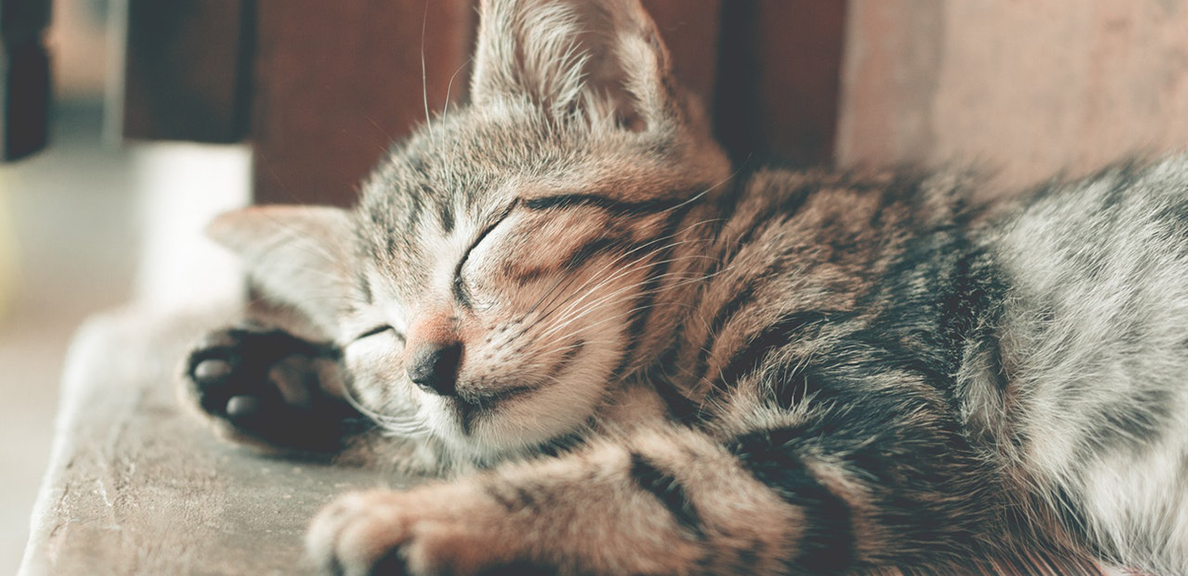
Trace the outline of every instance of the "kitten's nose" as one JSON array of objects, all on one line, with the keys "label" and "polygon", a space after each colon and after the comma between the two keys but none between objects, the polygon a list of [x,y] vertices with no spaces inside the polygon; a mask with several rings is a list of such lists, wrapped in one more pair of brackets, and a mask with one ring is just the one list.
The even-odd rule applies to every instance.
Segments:
[{"label": "kitten's nose", "polygon": [[456,341],[446,343],[430,342],[423,344],[421,348],[414,353],[407,367],[407,372],[410,379],[425,391],[444,396],[454,395],[457,374],[461,358],[462,348],[461,343]]}]

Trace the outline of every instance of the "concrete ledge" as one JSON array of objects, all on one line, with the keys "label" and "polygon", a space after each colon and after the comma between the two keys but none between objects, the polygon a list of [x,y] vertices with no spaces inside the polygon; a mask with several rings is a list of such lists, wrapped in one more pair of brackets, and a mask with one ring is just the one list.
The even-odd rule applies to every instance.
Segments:
[{"label": "concrete ledge", "polygon": [[174,393],[176,368],[189,343],[203,331],[233,316],[235,312],[169,315],[133,308],[93,317],[79,330],[69,351],[51,461],[33,514],[31,536],[19,574],[23,576],[160,575],[229,575],[313,574],[300,548],[306,524],[319,507],[344,490],[385,485],[383,474],[372,470],[266,458],[214,438],[201,422],[179,410]]}]

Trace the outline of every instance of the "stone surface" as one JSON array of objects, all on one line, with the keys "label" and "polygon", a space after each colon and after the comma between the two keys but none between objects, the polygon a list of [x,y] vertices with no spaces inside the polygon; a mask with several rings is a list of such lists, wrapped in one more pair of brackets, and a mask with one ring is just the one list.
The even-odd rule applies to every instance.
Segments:
[{"label": "stone surface", "polygon": [[67,361],[51,464],[34,512],[33,531],[20,576],[123,575],[301,575],[315,572],[304,558],[301,543],[307,523],[319,507],[344,490],[391,485],[389,476],[370,467],[341,466],[266,457],[216,439],[199,420],[181,411],[174,397],[175,373],[188,344],[208,327],[218,324],[231,313],[165,317],[147,310],[127,309],[93,318],[78,332]]}]

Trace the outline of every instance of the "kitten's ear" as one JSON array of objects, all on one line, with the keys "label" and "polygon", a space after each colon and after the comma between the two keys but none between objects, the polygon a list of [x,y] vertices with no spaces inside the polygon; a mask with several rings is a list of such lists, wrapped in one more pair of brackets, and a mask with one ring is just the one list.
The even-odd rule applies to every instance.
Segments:
[{"label": "kitten's ear", "polygon": [[223,214],[212,221],[207,230],[209,237],[241,256],[251,277],[265,294],[295,307],[305,314],[329,335],[335,334],[339,314],[350,293],[356,255],[351,244],[352,230],[350,215],[340,208],[273,205],[252,207]]},{"label": "kitten's ear", "polygon": [[480,23],[471,92],[471,101],[480,106],[506,96],[527,96],[554,118],[563,118],[575,113],[584,114],[591,120],[611,120],[635,130],[653,129],[679,118],[679,104],[671,74],[670,58],[653,22],[637,0],[481,0]]}]

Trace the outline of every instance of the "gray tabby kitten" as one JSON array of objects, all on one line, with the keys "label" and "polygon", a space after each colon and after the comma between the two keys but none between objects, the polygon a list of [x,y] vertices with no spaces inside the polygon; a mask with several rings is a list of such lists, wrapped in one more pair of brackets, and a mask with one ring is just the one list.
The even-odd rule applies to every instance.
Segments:
[{"label": "gray tabby kitten", "polygon": [[484,0],[469,105],[436,119],[396,147],[368,181],[356,208],[257,207],[222,217],[211,231],[244,257],[263,292],[306,315],[318,333],[313,338],[253,325],[219,331],[194,351],[187,365],[187,394],[224,432],[243,440],[309,450],[337,450],[365,414],[385,434],[382,443],[409,448],[402,461],[451,478],[411,490],[346,494],[314,520],[306,545],[330,574],[797,575],[875,573],[894,566],[906,573],[1090,573],[1094,559],[1165,575],[1188,574],[1188,158],[1113,168],[1080,182],[1051,185],[1011,211],[994,214],[968,200],[973,182],[953,175],[900,174],[876,176],[762,169],[734,172],[710,135],[702,111],[673,80],[666,50],[637,0]]}]

